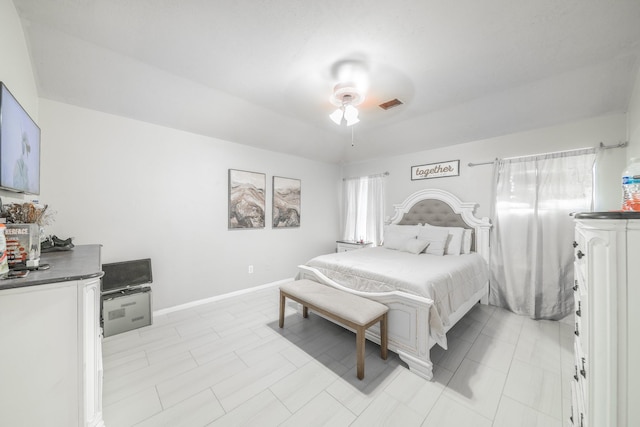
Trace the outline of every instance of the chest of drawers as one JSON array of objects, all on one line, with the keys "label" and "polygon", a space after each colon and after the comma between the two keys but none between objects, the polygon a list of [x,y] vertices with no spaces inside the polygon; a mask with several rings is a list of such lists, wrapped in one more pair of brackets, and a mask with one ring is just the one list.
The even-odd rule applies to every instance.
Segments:
[{"label": "chest of drawers", "polygon": [[582,427],[632,427],[640,418],[640,368],[640,315],[635,307],[640,301],[640,213],[577,213],[574,248],[575,257],[574,268],[575,272],[574,295],[575,300],[574,351],[574,368],[571,380],[572,398],[571,425]]}]

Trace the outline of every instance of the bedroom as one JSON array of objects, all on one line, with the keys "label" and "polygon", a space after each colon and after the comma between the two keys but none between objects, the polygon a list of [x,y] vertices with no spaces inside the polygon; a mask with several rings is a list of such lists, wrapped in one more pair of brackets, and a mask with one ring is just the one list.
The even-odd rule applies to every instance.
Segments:
[{"label": "bedroom", "polygon": [[[339,195],[342,178],[389,171],[387,209],[430,183],[409,180],[409,168],[415,164],[459,159],[462,167],[460,177],[439,180],[438,186],[464,199],[478,202],[480,216],[489,214],[491,167],[467,168],[466,163],[489,161],[496,157],[507,157],[539,153],[629,141],[629,148],[606,151],[606,166],[600,178],[601,209],[619,208],[619,174],[628,158],[640,154],[640,116],[637,66],[627,94],[628,104],[589,116],[573,117],[562,122],[470,140],[453,146],[421,150],[396,156],[341,165],[243,145],[225,137],[212,138],[102,111],[99,105],[89,108],[75,106],[73,98],[55,100],[39,92],[33,64],[20,19],[13,2],[3,0],[0,26],[3,57],[0,66],[1,77],[43,128],[42,201],[50,204],[58,213],[50,232],[62,236],[72,236],[77,244],[102,243],[104,262],[149,257],[154,260],[154,309],[160,310],[269,283],[294,276],[297,265],[318,254],[333,251],[340,232]],[[227,231],[227,171],[230,167],[302,179],[302,227],[298,230]],[[114,90],[124,77],[102,81],[99,91]],[[366,149],[363,141],[356,145],[358,150]],[[275,247],[279,248],[277,257],[272,254]]]}]

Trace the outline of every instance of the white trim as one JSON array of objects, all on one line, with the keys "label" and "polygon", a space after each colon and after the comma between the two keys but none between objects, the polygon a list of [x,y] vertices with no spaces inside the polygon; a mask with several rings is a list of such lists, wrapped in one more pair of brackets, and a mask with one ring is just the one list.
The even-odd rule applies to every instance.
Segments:
[{"label": "white trim", "polygon": [[256,291],[280,285],[294,280],[293,278],[288,278],[258,286],[240,290],[199,300],[194,301],[179,305],[158,310],[153,312],[153,316],[158,316],[206,304],[250,293]]}]

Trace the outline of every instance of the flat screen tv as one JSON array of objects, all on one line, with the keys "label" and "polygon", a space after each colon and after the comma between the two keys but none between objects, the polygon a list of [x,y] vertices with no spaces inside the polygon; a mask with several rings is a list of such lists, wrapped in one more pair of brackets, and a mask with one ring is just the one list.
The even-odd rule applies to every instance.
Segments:
[{"label": "flat screen tv", "polygon": [[0,84],[0,188],[11,191],[38,195],[40,191],[40,142],[41,132],[38,126],[1,81]]},{"label": "flat screen tv", "polygon": [[141,259],[135,260],[102,264],[102,270],[104,274],[102,278],[102,292],[105,293],[121,290],[145,284],[152,283],[152,276],[151,259]]}]

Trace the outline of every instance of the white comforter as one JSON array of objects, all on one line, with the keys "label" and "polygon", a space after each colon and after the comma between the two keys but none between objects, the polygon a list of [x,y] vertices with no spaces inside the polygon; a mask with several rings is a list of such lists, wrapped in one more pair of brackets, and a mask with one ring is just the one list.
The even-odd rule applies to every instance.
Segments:
[{"label": "white comforter", "polygon": [[417,255],[381,247],[375,247],[319,256],[310,260],[306,265],[314,268],[336,282],[346,287],[365,292],[384,292],[396,290],[424,297],[433,301],[433,308],[430,314],[430,326],[431,336],[446,349],[446,338],[444,334],[444,326],[449,326],[449,315],[456,310],[474,294],[487,285],[488,277],[488,266],[479,254],[474,253],[456,256],[452,255],[440,256],[425,254]]}]

